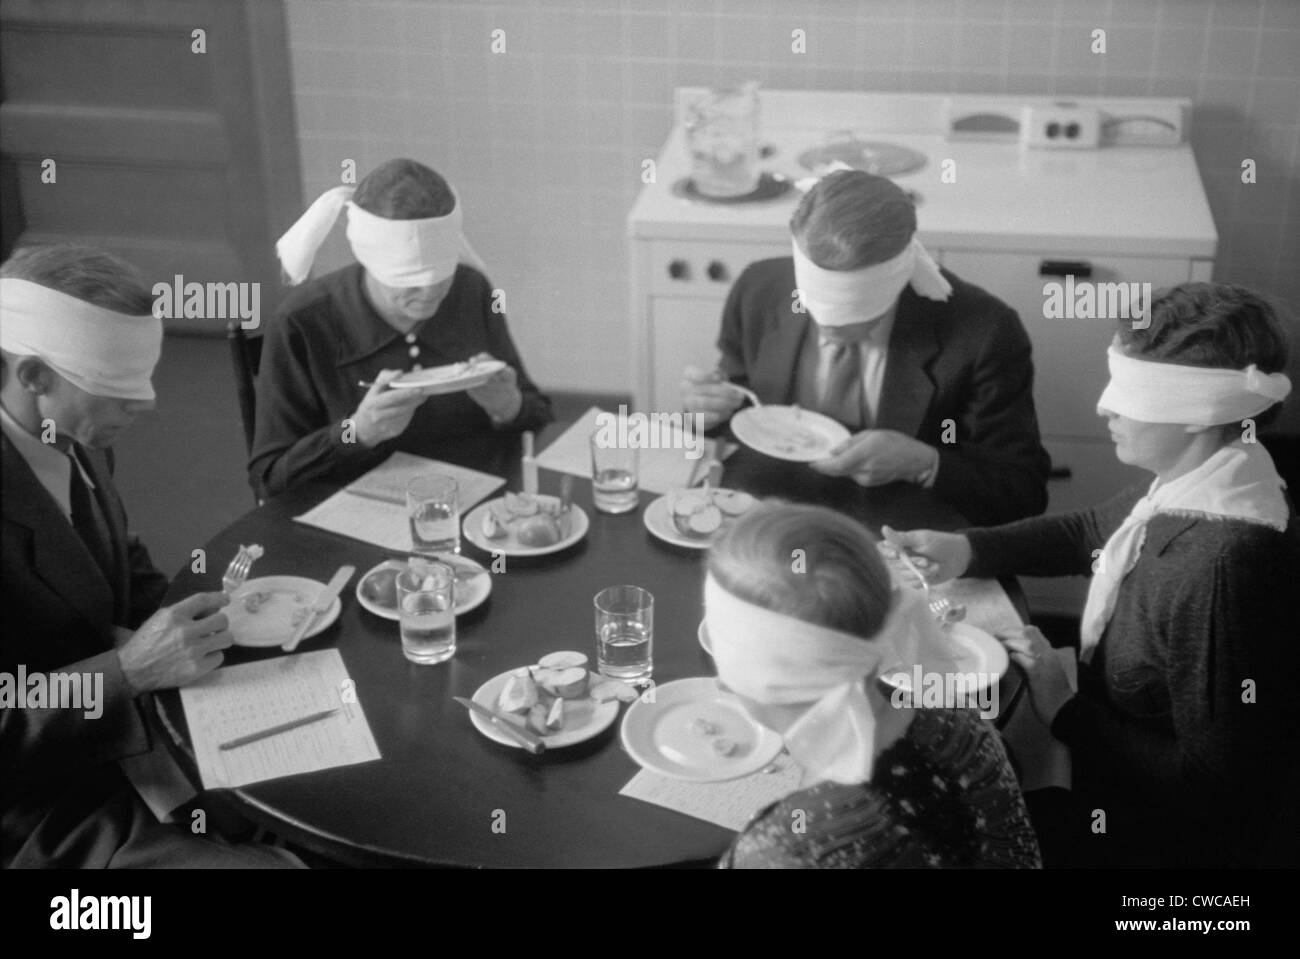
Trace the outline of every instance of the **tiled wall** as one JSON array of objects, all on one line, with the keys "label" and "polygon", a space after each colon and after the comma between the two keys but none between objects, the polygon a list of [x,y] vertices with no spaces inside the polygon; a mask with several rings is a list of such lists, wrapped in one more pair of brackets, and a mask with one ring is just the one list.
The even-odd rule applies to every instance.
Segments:
[{"label": "tiled wall", "polygon": [[[1193,142],[1221,240],[1217,278],[1258,286],[1300,311],[1300,0],[793,0],[684,0],[660,3],[607,0],[488,3],[429,0],[287,0],[304,184],[310,198],[338,181],[341,160],[353,158],[362,172],[387,157],[406,155],[426,161],[454,181],[466,204],[468,232],[507,294],[512,327],[534,375],[547,386],[623,391],[631,381],[624,219],[639,186],[640,159],[656,155],[670,127],[672,87],[756,78],[775,88],[1183,96],[1196,100]],[[1107,54],[1093,55],[1086,41],[1095,26],[1107,29]],[[1240,163],[1247,156],[1258,163],[1258,184],[1240,183]],[[790,30],[807,30],[807,54],[790,54]],[[495,28],[506,31],[506,55],[492,55],[488,39]],[[347,256],[337,236],[324,261],[337,266]]]}]

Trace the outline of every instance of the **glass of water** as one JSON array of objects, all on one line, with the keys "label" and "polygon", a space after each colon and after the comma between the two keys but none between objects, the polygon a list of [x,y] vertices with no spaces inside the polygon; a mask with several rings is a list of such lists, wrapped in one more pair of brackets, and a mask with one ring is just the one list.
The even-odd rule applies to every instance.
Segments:
[{"label": "glass of water", "polygon": [[592,466],[593,500],[596,509],[608,513],[624,513],[635,509],[638,504],[638,448],[604,445],[602,431],[594,431],[590,439]]},{"label": "glass of water", "polygon": [[432,555],[442,552],[460,553],[460,533],[457,482],[453,477],[440,474],[426,474],[412,479],[407,484],[406,493],[413,551],[423,555]]},{"label": "glass of water", "polygon": [[594,599],[598,670],[603,675],[635,684],[643,684],[650,681],[653,669],[652,651],[654,598],[650,592],[640,587],[624,585],[609,587],[597,593]]},{"label": "glass of water", "polygon": [[401,639],[404,654],[409,661],[421,664],[437,664],[454,656],[456,646],[456,632],[454,594],[454,570],[445,563],[414,559],[396,577]]}]

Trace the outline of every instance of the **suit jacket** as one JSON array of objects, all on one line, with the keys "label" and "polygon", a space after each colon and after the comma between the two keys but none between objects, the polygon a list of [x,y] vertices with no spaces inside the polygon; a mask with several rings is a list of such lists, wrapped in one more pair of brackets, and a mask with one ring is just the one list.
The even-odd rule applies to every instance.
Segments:
[{"label": "suit jacket", "polygon": [[102,716],[89,720],[81,709],[0,708],[0,861],[5,867],[29,865],[103,866],[136,824],[130,820],[139,807],[121,800],[121,789],[131,790],[116,760],[149,751],[150,739],[136,702],[126,684],[114,647],[112,627],[135,628],[157,609],[167,588],[167,579],[154,567],[145,549],[127,534],[126,514],[112,482],[112,454],[88,449],[86,464],[111,535],[115,573],[106,577],[66,516],[7,437],[0,435],[0,483],[3,489],[0,552],[0,669],[16,677],[20,664],[31,673],[73,672],[103,675]]},{"label": "suit jacket", "polygon": [[[938,448],[940,460],[934,490],[974,524],[991,524],[1043,513],[1047,502],[1046,481],[1051,462],[1040,441],[1032,393],[1033,372],[1030,341],[1014,310],[986,292],[943,270],[954,291],[946,303],[921,298],[908,286],[901,295],[890,339],[885,374],[875,428],[895,430]],[[737,279],[725,305],[719,342],[723,371],[732,381],[749,387],[766,403],[793,403],[797,360],[806,336],[816,334],[810,314],[795,312],[793,259],[786,257],[753,262]],[[945,419],[955,423],[955,443],[944,443]]]}]

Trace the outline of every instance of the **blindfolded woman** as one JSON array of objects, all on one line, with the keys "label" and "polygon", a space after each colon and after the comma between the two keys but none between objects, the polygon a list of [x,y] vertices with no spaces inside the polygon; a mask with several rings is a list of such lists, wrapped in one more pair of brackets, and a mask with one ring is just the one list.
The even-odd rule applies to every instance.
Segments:
[{"label": "blindfolded woman", "polygon": [[725,868],[1038,867],[1038,849],[1016,780],[996,731],[971,708],[900,708],[878,678],[881,670],[914,660],[934,622],[912,592],[893,589],[872,537],[849,518],[822,507],[768,505],[746,514],[715,544],[710,555],[705,590],[707,636],[721,682],[740,697],[755,719],[782,735],[793,760],[805,770],[801,788],[757,815],[722,860]]},{"label": "blindfolded woman", "polygon": [[1007,642],[1028,673],[1033,707],[1055,737],[1071,748],[1078,806],[1065,826],[1088,861],[1124,865],[1218,865],[1256,862],[1285,798],[1279,775],[1295,766],[1300,715],[1294,692],[1300,677],[1293,602],[1300,575],[1300,525],[1268,452],[1255,440],[1254,430],[1289,392],[1287,332],[1269,303],[1241,287],[1193,282],[1156,297],[1147,329],[1123,326],[1109,351],[1110,381],[1099,401],[1121,460],[1154,474],[1152,482],[1090,510],[1028,520],[960,535],[921,531],[885,535],[934,564],[938,579],[961,575],[1092,575],[1081,623],[1081,673],[1075,695],[1041,633],[1031,628]]}]

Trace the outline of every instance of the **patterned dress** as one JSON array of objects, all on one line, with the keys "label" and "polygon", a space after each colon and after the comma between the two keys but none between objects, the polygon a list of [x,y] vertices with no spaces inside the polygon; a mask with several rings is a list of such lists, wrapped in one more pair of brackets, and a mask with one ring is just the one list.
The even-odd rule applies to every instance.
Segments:
[{"label": "patterned dress", "polygon": [[1040,852],[1017,782],[997,732],[971,709],[918,709],[906,733],[877,756],[871,781],[851,786],[825,781],[793,793],[760,812],[735,841],[720,863],[720,868],[1041,868]]}]

